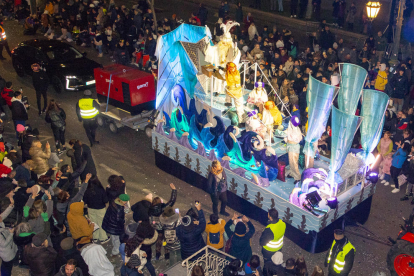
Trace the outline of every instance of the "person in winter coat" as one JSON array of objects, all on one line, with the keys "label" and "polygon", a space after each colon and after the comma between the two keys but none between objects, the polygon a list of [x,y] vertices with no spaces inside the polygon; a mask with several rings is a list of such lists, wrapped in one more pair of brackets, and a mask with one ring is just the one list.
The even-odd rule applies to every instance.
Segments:
[{"label": "person in winter coat", "polygon": [[224,239],[223,235],[225,231],[224,229],[225,227],[225,222],[223,219],[219,219],[219,218],[217,214],[211,214],[210,216],[210,220],[207,224],[205,230],[207,237],[206,242],[207,240],[207,245],[212,246],[212,247],[221,250],[224,246]]},{"label": "person in winter coat", "polygon": [[386,66],[385,62],[380,65],[380,69],[376,78],[375,82],[375,86],[374,86],[376,90],[383,91],[385,90],[385,87],[388,82],[388,76],[386,70],[385,72]]},{"label": "person in winter coat", "polygon": [[78,267],[77,266],[77,261],[73,259],[69,259],[66,264],[62,265],[58,271],[59,272],[54,275],[56,276],[83,276],[83,274],[82,270]]},{"label": "person in winter coat", "polygon": [[[148,213],[154,227],[158,233],[158,239],[156,245],[156,260],[160,259],[162,246],[164,241],[164,232],[162,226],[160,222],[160,217],[165,209],[165,208],[170,207],[174,205],[177,198],[177,191],[173,183],[170,183],[170,187],[172,190],[170,199],[167,203],[163,203],[161,199],[158,197],[153,198],[152,203],[149,209]],[[166,248],[164,248],[165,259],[169,259],[169,250]]]},{"label": "person in winter coat", "polygon": [[74,155],[76,162],[77,166],[81,166],[81,165],[85,159],[87,162],[85,169],[83,171],[80,176],[81,180],[85,179],[86,175],[89,173],[91,173],[93,177],[97,175],[95,164],[92,155],[90,147],[78,140],[73,139],[69,141],[69,145],[74,151]]},{"label": "person in winter coat", "polygon": [[39,135],[39,133],[37,129],[35,129],[31,130],[29,127],[29,129],[25,129],[20,135],[19,133],[19,143],[18,143],[21,148],[22,156],[22,162],[26,162],[27,160],[31,159],[31,156],[29,152],[33,142],[39,139],[35,136]]},{"label": "person in winter coat", "polygon": [[29,151],[29,153],[34,164],[33,172],[37,174],[39,178],[40,176],[45,174],[49,169],[48,161],[51,155],[51,152],[50,145],[47,141],[45,148],[45,151],[42,150],[42,143],[39,141],[34,141]]},{"label": "person in winter coat", "polygon": [[[125,245],[125,258],[123,267],[121,269],[121,276],[138,275],[143,275],[143,271],[142,271],[144,267],[147,262],[146,255],[145,251],[141,250],[144,239],[143,237],[135,234],[132,238],[128,239]],[[133,258],[133,255],[136,255],[137,259]]]},{"label": "person in winter coat", "polygon": [[226,174],[224,170],[219,161],[216,160],[212,162],[211,170],[208,175],[207,186],[207,190],[210,194],[213,205],[213,213],[218,215],[218,205],[220,199],[221,201],[221,205],[220,214],[226,216],[230,215],[225,211],[227,203],[227,179]]},{"label": "person in winter coat", "polygon": [[[412,190],[414,183],[414,146],[412,146],[411,148],[410,157],[406,160],[409,161],[409,168],[407,176],[407,184],[405,196],[400,199],[402,201],[408,200],[411,193],[412,196]],[[414,196],[413,199],[411,201],[411,205],[414,205]]]},{"label": "person in winter coat", "polygon": [[125,193],[125,186],[126,186],[124,178],[121,176],[115,175],[111,175],[108,179],[108,184],[109,184],[106,189],[107,196],[109,201],[110,202],[118,198],[119,196],[120,195]]},{"label": "person in winter coat", "polygon": [[72,238],[80,244],[85,244],[91,242],[94,228],[94,223],[89,221],[84,215],[84,202],[74,202],[69,206],[70,210],[67,215],[67,219],[69,227],[70,233],[72,234]]},{"label": "person in winter coat", "polygon": [[201,26],[205,26],[207,19],[208,14],[208,10],[207,9],[203,3],[200,3],[200,5],[197,15],[200,20]]},{"label": "person in winter coat", "polygon": [[87,265],[82,257],[80,252],[74,246],[74,242],[73,238],[69,237],[67,237],[62,240],[61,240],[58,252],[58,255],[56,261],[56,268],[58,269],[65,265],[71,259],[76,261],[77,263],[76,267],[77,266],[82,272],[82,274],[86,276],[89,275],[88,270],[88,265]]},{"label": "person in winter coat", "polygon": [[88,267],[90,275],[109,276],[115,276],[114,270],[114,266],[112,264],[108,259],[106,255],[107,253],[103,246],[99,244],[95,244],[90,242],[86,244],[78,244],[78,248],[81,253],[81,255]]},{"label": "person in winter coat", "polygon": [[72,167],[68,165],[64,165],[62,166],[57,174],[59,175],[58,183],[55,188],[58,188],[69,193],[70,197],[73,197],[76,193],[76,189],[78,186],[78,179],[81,174],[84,170],[86,166],[87,162],[85,159],[80,166],[79,165],[75,171],[74,172]]},{"label": "person in winter coat", "polygon": [[394,154],[392,160],[392,165],[390,169],[391,174],[394,184],[390,186],[393,187],[392,193],[397,193],[401,190],[399,188],[398,177],[401,171],[403,165],[407,158],[408,153],[411,151],[411,147],[409,142],[404,142],[398,149]]},{"label": "person in winter coat", "polygon": [[143,237],[144,237],[144,240],[141,246],[141,250],[142,250],[146,253],[147,257],[147,262],[145,266],[148,270],[151,276],[156,276],[155,268],[154,267],[151,262],[152,256],[152,245],[157,242],[158,237],[158,233],[151,225],[149,221],[143,221],[143,222],[139,224],[136,230],[136,235]]},{"label": "person in winter coat", "polygon": [[392,159],[392,157],[391,153],[393,149],[393,142],[390,137],[391,137],[391,133],[387,130],[384,134],[384,137],[380,139],[380,141],[377,146],[377,149],[380,156],[379,155],[379,160],[377,160],[375,165],[382,167],[381,173],[380,175],[381,183],[389,182],[390,179],[385,179],[385,173],[390,174],[389,170],[390,169],[385,167],[385,160],[388,159]]},{"label": "person in winter coat", "polygon": [[40,233],[35,235],[32,239],[32,243],[27,245],[24,250],[24,256],[25,262],[29,264],[30,275],[35,276],[53,276],[55,268],[55,261],[57,256],[57,252],[53,249],[52,245],[48,243],[47,237],[45,233]]},{"label": "person in winter coat", "polygon": [[[225,228],[226,233],[228,237],[231,237],[231,242],[229,254],[240,260],[244,263],[248,262],[252,256],[252,251],[250,243],[251,238],[255,232],[255,229],[253,225],[245,215],[240,220],[235,212],[233,218],[226,223]],[[235,223],[235,228],[234,233],[231,231],[230,226]],[[249,231],[246,230],[248,226]]]},{"label": "person in winter coat", "polygon": [[59,154],[66,150],[65,141],[66,119],[66,115],[64,110],[52,99],[49,104],[48,108],[47,109],[45,118],[46,122],[51,124],[52,131],[54,136],[56,148]]},{"label": "person in winter coat", "polygon": [[126,65],[130,63],[130,56],[128,52],[128,50],[124,44],[125,44],[125,41],[121,39],[115,49],[114,55],[115,59],[118,64]]},{"label": "person in winter coat", "polygon": [[198,213],[198,221],[188,215],[184,216],[182,219],[182,224],[176,228],[176,233],[177,237],[180,241],[181,245],[181,257],[184,261],[186,259],[201,249],[205,246],[205,243],[202,234],[204,232],[206,225],[204,214],[200,203],[195,206]]},{"label": "person in winter coat", "polygon": [[402,110],[404,102],[404,98],[405,98],[408,92],[409,87],[409,83],[407,78],[405,74],[404,75],[405,71],[404,67],[400,67],[397,74],[391,79],[391,83],[393,91],[391,97],[391,101],[392,99],[397,112]]},{"label": "person in winter coat", "polygon": [[113,247],[112,250],[112,255],[119,255],[120,237],[124,232],[125,214],[124,206],[126,205],[130,198],[127,194],[121,194],[118,198],[111,202],[110,203],[104,217],[102,224],[102,229],[106,231],[107,233],[111,235],[111,239]]},{"label": "person in winter coat", "polygon": [[264,264],[263,273],[264,276],[282,275],[286,274],[284,272],[285,269],[283,265],[284,261],[283,260],[283,253],[279,251],[278,251],[271,257],[271,261],[269,261]]},{"label": "person in winter coat", "polygon": [[104,188],[98,178],[95,176],[89,180],[89,185],[84,195],[83,200],[88,207],[88,215],[91,220],[100,227],[98,230],[94,231],[93,236],[94,241],[100,241],[101,244],[106,243],[109,239],[105,231],[101,228],[102,226],[103,219],[105,215],[106,211],[106,203],[108,203],[108,198]]},{"label": "person in winter coat", "polygon": [[180,249],[181,247],[180,242],[177,237],[176,234],[176,228],[181,224],[181,220],[178,213],[172,208],[174,207],[166,207],[163,213],[160,217],[160,222],[162,226],[163,232],[164,230],[165,244],[165,248],[169,251],[175,251]]},{"label": "person in winter coat", "polygon": [[1,96],[3,99],[5,104],[2,105],[2,107],[5,113],[5,121],[7,121],[11,119],[10,117],[11,115],[11,109],[12,103],[11,101],[14,95],[14,91],[12,89],[13,87],[12,82],[6,82],[5,88],[1,91]]},{"label": "person in winter coat", "polygon": [[[47,105],[47,89],[49,85],[49,78],[45,70],[46,69],[41,68],[39,64],[36,63],[31,65],[32,71],[33,69],[32,79],[34,88],[36,92],[37,105],[39,114],[40,115],[46,111]],[[43,95],[44,103],[44,107],[42,110],[41,105],[41,98]]]},{"label": "person in winter coat", "polygon": [[149,217],[148,212],[152,202],[153,196],[150,192],[143,200],[142,200],[138,202],[131,206],[131,210],[133,211],[133,220],[136,222],[140,223],[143,221],[149,221]]},{"label": "person in winter coat", "polygon": [[14,184],[5,184],[0,186],[0,197],[9,197],[11,204],[1,213],[0,218],[0,257],[2,261],[0,271],[1,271],[1,275],[10,276],[12,275],[13,261],[15,257],[18,250],[17,246],[13,241],[13,233],[14,229],[10,229],[6,227],[3,221],[11,212],[14,207],[14,202],[13,198],[14,192]]},{"label": "person in winter coat", "polygon": [[[12,119],[14,123],[15,129],[18,124],[25,126],[26,126],[26,121],[28,120],[28,116],[27,107],[29,107],[29,105],[25,103],[22,102],[22,92],[18,91],[16,91],[15,93],[14,91],[14,96],[11,101],[12,103],[11,109],[12,113]],[[16,130],[16,137],[19,138],[18,133]]]}]

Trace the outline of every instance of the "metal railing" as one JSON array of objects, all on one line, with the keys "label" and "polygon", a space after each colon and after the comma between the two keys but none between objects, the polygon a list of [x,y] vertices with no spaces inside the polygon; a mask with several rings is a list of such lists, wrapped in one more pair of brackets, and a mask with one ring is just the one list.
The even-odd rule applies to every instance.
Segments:
[{"label": "metal railing", "polygon": [[[226,265],[231,262],[225,258],[236,259],[236,258],[222,251],[216,249],[208,245],[207,245],[183,261],[182,262],[182,266],[187,268],[187,276],[190,276],[192,271],[193,267],[197,265],[203,267],[206,276],[223,276],[223,270]],[[204,254],[198,258],[194,261],[189,261],[201,254]]]}]

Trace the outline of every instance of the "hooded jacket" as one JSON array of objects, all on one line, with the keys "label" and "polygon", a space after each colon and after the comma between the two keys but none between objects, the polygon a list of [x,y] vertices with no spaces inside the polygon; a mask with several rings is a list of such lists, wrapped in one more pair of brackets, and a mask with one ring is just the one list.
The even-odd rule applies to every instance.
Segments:
[{"label": "hooded jacket", "polygon": [[93,224],[88,222],[88,221],[84,216],[84,202],[75,202],[70,205],[70,210],[67,215],[67,219],[69,226],[70,231],[72,235],[73,239],[78,240],[79,238],[79,243],[81,244],[89,242],[92,238],[94,228]]},{"label": "hooded jacket", "polygon": [[133,211],[133,220],[136,222],[145,221],[149,221],[149,217],[148,212],[151,205],[151,204],[150,200],[146,198],[146,199],[140,201],[131,206],[131,210]]},{"label": "hooded jacket", "polygon": [[203,210],[199,210],[198,213],[199,220],[199,224],[195,225],[193,220],[189,226],[181,225],[177,227],[176,232],[176,237],[180,240],[181,246],[181,256],[183,260],[187,259],[189,257],[205,246],[205,243],[202,234],[206,227],[206,223],[204,215]]},{"label": "hooded jacket", "polygon": [[24,260],[29,266],[30,271],[32,276],[50,276],[54,275],[55,267],[55,261],[57,256],[57,252],[53,248],[52,246],[45,247],[41,246],[42,247],[35,247],[31,245],[33,244],[29,244],[25,246],[24,253]]},{"label": "hooded jacket", "polygon": [[125,232],[124,231],[125,217],[124,207],[121,202],[119,198],[117,198],[109,204],[102,222],[102,229],[106,231],[108,233],[112,235],[120,235]]},{"label": "hooded jacket", "polygon": [[106,256],[106,251],[101,245],[92,243],[84,246],[81,250],[81,255],[85,261],[88,266],[90,275],[99,276],[113,276],[115,275],[113,266]]},{"label": "hooded jacket", "polygon": [[228,237],[232,237],[231,245],[230,250],[228,254],[229,254],[241,260],[245,263],[249,261],[252,255],[252,249],[250,244],[250,240],[254,233],[255,233],[255,229],[253,225],[249,220],[247,224],[249,231],[243,235],[239,235],[230,230],[230,226],[233,224],[233,220],[229,220],[226,224],[225,226],[225,230]]},{"label": "hooded jacket", "polygon": [[12,105],[11,106],[12,116],[12,120],[15,121],[27,121],[28,119],[28,115],[27,110],[22,101],[14,97],[11,100]]},{"label": "hooded jacket", "polygon": [[51,155],[51,150],[49,146],[49,148],[45,148],[44,152],[42,148],[35,146],[37,145],[32,145],[32,146],[29,151],[30,156],[34,163],[33,173],[40,174],[47,172],[49,168],[48,161]]},{"label": "hooded jacket", "polygon": [[374,86],[376,90],[384,91],[385,89],[385,87],[388,82],[388,77],[386,71],[385,73],[386,66],[385,64],[381,64],[380,70],[377,75],[377,77],[375,81],[375,86]]},{"label": "hooded jacket", "polygon": [[[223,248],[224,244],[223,235],[225,231],[224,229],[225,225],[226,224],[224,220],[220,219],[219,218],[219,222],[217,224],[213,224],[209,221],[206,226],[205,231],[207,235],[207,239],[206,240],[208,245],[212,246],[214,248],[219,249]],[[214,241],[217,237],[217,233],[219,236],[219,240],[218,242]]]},{"label": "hooded jacket", "polygon": [[[4,222],[0,222],[0,257],[2,260],[7,262],[12,260],[15,256],[17,251],[17,247],[13,240],[13,235],[9,230],[9,229],[5,227]],[[10,206],[0,215],[4,219],[9,215],[13,208],[14,207]]]}]

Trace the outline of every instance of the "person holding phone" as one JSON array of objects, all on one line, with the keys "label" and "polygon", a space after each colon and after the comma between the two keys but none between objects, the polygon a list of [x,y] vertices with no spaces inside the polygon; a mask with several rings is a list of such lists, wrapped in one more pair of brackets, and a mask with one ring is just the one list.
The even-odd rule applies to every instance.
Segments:
[{"label": "person holding phone", "polygon": [[218,215],[218,205],[220,199],[221,201],[220,214],[226,216],[230,214],[225,211],[227,203],[227,179],[226,174],[221,164],[217,159],[212,162],[211,170],[208,176],[207,186],[207,190],[210,194],[212,200],[213,206],[213,213]]},{"label": "person holding phone", "polygon": [[49,160],[51,155],[51,151],[49,142],[46,142],[45,150],[42,149],[42,143],[38,140],[33,142],[29,152],[30,155],[34,165],[33,172],[37,174],[38,177],[45,174],[49,170],[49,166],[48,161]]}]

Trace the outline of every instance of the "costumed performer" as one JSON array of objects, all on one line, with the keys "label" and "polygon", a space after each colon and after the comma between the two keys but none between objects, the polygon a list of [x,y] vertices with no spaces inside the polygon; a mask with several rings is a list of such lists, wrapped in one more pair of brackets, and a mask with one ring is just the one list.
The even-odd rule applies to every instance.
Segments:
[{"label": "costumed performer", "polygon": [[268,117],[272,117],[274,126],[278,126],[282,125],[283,121],[283,119],[282,115],[280,111],[273,101],[266,101],[264,105],[263,116],[263,121],[270,122],[268,118]]},{"label": "costumed performer", "polygon": [[299,129],[300,121],[297,116],[292,116],[286,131],[286,136],[284,140],[287,144],[287,149],[289,160],[289,165],[290,169],[286,173],[287,177],[293,177],[295,181],[294,184],[300,181],[301,177],[299,170],[298,164],[300,151],[300,147],[299,143],[301,142],[302,138],[302,134],[300,128]]},{"label": "costumed performer", "polygon": [[263,106],[268,100],[268,96],[265,89],[264,90],[265,84],[266,83],[260,82],[256,82],[255,85],[255,89],[252,90],[249,94],[249,96],[247,100],[247,103],[254,105],[255,105],[259,108],[259,112],[262,113],[263,111]]},{"label": "costumed performer", "polygon": [[261,122],[258,115],[256,110],[253,110],[247,114],[249,118],[248,119],[246,122],[246,131],[251,131],[255,132],[264,139],[266,139],[265,138],[267,131],[267,126],[264,125],[264,122]]},{"label": "costumed performer", "polygon": [[[229,51],[232,49],[237,49],[237,47],[233,45],[233,40],[231,36],[231,32],[230,31],[232,27],[236,26],[240,26],[239,23],[233,21],[229,21],[225,24],[221,24],[219,28],[223,29],[223,34],[220,38],[220,40],[218,43],[219,54],[219,58],[220,66],[224,66],[226,63],[228,59],[229,55]],[[230,61],[232,57],[237,55],[232,55],[231,54]]]},{"label": "costumed performer", "polygon": [[240,84],[240,74],[236,67],[236,66],[233,62],[229,62],[226,67],[227,71],[225,76],[227,84],[226,91],[226,101],[225,106],[231,107],[231,99],[233,99],[235,104],[237,116],[238,116],[238,122],[239,124],[243,122],[244,107],[243,106],[243,97],[242,88]]}]

